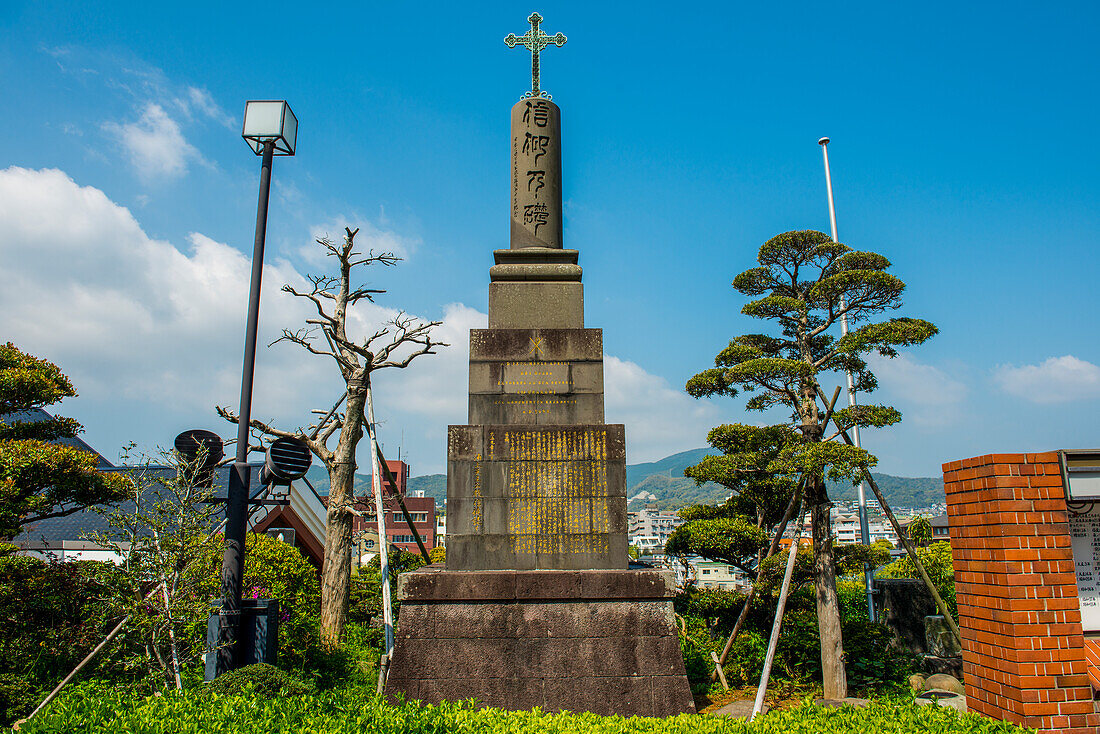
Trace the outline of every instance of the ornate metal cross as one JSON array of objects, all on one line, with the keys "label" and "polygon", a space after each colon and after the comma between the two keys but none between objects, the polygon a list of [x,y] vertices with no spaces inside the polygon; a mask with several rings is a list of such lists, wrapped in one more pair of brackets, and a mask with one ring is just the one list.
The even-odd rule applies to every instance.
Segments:
[{"label": "ornate metal cross", "polygon": [[540,24],[543,18],[535,11],[527,19],[531,24],[531,28],[522,37],[511,33],[503,40],[511,49],[520,44],[529,49],[532,55],[532,91],[525,96],[536,97],[550,97],[540,90],[540,66],[539,57],[540,51],[550,45],[563,46],[567,40],[566,36],[560,32],[553,36],[549,36],[540,29]]}]

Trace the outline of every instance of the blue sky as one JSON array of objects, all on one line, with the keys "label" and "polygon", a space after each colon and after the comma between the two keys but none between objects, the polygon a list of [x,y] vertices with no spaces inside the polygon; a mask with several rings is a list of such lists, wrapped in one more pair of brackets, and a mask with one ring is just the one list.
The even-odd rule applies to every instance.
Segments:
[{"label": "blue sky", "polygon": [[[819,137],[829,135],[841,242],[886,254],[909,286],[902,313],[936,322],[942,334],[881,367],[878,401],[895,404],[906,417],[900,426],[864,436],[885,473],[934,476],[942,463],[984,452],[1099,446],[1100,346],[1092,336],[1100,229],[1095,40],[1100,12],[1095,4],[984,3],[698,4],[492,3],[345,3],[240,5],[7,1],[0,16],[0,337],[62,364],[82,393],[61,408],[87,425],[86,439],[109,457],[126,441],[165,446],[180,429],[203,426],[230,435],[211,407],[236,404],[259,163],[238,136],[245,99],[287,98],[300,120],[298,154],[275,165],[261,329],[268,338],[301,319],[301,307],[275,289],[323,266],[311,238],[359,225],[361,242],[406,256],[400,266],[367,277],[390,292],[361,318],[366,329],[399,309],[440,320],[452,349],[376,380],[386,450],[402,445],[415,474],[444,470],[446,425],[466,420],[466,329],[484,325],[491,250],[507,246],[508,109],[529,86],[529,56],[502,43],[537,8],[548,33],[565,32],[568,44],[543,54],[543,85],[562,108],[566,246],[581,250],[588,325],[605,329],[607,419],[627,423],[628,462],[647,461],[704,444],[707,427],[723,422],[763,420],[736,400],[694,401],[681,388],[732,336],[760,328],[738,313],[744,302],[729,285],[767,238],[788,229],[829,229]],[[340,393],[334,368],[279,345],[260,351],[254,415],[293,426]]]}]

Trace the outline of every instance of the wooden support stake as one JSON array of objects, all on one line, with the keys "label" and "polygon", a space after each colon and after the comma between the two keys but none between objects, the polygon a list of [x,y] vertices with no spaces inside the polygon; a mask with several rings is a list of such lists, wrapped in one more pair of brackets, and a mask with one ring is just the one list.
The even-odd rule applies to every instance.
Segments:
[{"label": "wooden support stake", "polygon": [[710,652],[710,656],[714,663],[716,672],[724,690],[728,691],[730,689],[721,663],[718,658],[718,654],[712,650]]},{"label": "wooden support stake", "polygon": [[799,542],[802,530],[803,519],[801,516],[792,539],[784,576],[780,591],[776,612],[765,661],[752,711],[749,719],[750,723],[762,710],[775,652],[793,571],[799,548]]}]

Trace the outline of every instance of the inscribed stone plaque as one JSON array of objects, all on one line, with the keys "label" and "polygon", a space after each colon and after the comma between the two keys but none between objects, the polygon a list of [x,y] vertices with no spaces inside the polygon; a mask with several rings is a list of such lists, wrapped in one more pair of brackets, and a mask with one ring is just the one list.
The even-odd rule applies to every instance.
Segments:
[{"label": "inscribed stone plaque", "polygon": [[461,570],[496,568],[616,568],[624,565],[626,525],[624,432],[622,425],[548,426],[451,426],[450,430],[448,477],[448,569]]},{"label": "inscribed stone plaque", "polygon": [[1069,517],[1069,530],[1077,580],[1082,626],[1085,632],[1100,632],[1100,587],[1098,575],[1100,571],[1100,511],[1094,510],[1085,514],[1075,515],[1071,513]]}]

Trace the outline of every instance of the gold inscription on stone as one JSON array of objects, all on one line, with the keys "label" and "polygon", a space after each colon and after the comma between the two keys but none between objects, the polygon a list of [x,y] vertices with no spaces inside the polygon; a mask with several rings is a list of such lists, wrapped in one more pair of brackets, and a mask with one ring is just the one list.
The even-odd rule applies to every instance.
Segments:
[{"label": "gold inscription on stone", "polygon": [[567,554],[609,552],[608,537],[609,527],[606,430],[587,430],[507,431],[503,439],[509,454],[506,494],[509,506],[508,533],[513,539],[513,551],[518,554],[544,553]]},{"label": "gold inscription on stone", "polygon": [[576,406],[576,398],[539,397],[537,398],[498,398],[499,404],[520,407],[520,415],[531,415],[550,414],[552,409],[561,406]]},{"label": "gold inscription on stone", "polygon": [[569,362],[505,362],[503,366],[501,377],[498,383],[505,393],[571,393],[571,384]]},{"label": "gold inscription on stone", "polygon": [[482,467],[482,455],[478,454],[475,458],[474,467],[474,480],[472,510],[470,514],[471,528],[473,532],[481,532],[481,525],[483,498],[481,473]]}]

